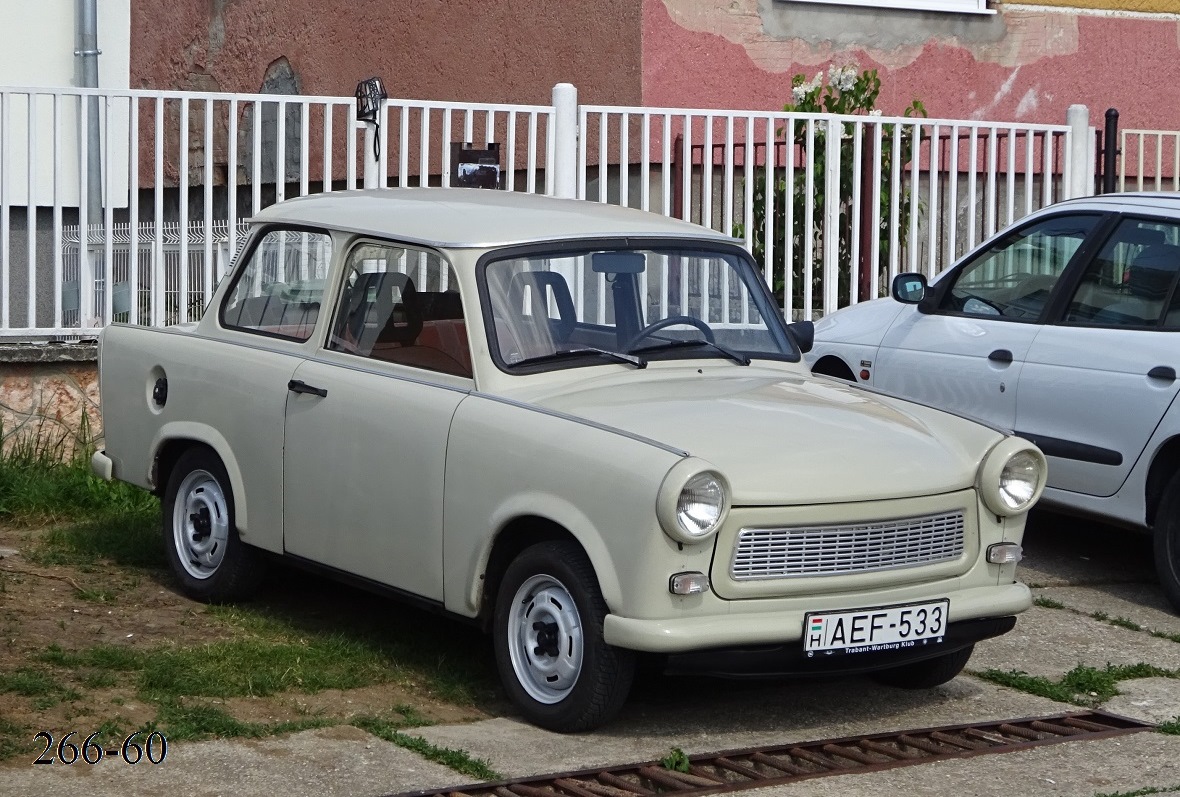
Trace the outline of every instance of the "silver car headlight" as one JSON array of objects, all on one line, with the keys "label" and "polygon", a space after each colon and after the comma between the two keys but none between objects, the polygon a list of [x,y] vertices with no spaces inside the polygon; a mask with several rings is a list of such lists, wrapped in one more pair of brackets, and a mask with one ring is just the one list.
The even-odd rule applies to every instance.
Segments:
[{"label": "silver car headlight", "polygon": [[1047,464],[1044,455],[1036,446],[1018,437],[1009,437],[999,443],[986,457],[979,471],[978,488],[985,505],[994,513],[1001,516],[1013,516],[1027,511],[1041,495],[1046,482]]},{"label": "silver car headlight", "polygon": [[679,462],[672,468],[661,486],[657,500],[657,513],[662,529],[674,540],[682,543],[697,544],[707,540],[720,528],[729,510],[729,488],[723,476],[700,460],[689,458]]}]

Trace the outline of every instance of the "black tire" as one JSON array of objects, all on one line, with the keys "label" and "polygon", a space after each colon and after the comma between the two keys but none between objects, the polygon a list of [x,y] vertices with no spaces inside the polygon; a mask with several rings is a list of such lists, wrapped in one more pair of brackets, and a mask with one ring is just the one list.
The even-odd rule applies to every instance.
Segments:
[{"label": "black tire", "polygon": [[201,446],[188,449],[180,458],[171,472],[163,502],[163,535],[168,561],[183,593],[191,598],[210,603],[231,602],[247,598],[255,592],[262,578],[264,563],[256,548],[242,543],[237,532],[232,489],[224,465],[211,449]]},{"label": "black tire", "polygon": [[853,372],[844,362],[837,358],[832,356],[826,356],[817,361],[811,372],[817,375],[823,375],[855,383],[857,380]]},{"label": "black tire", "polygon": [[574,732],[590,730],[613,718],[626,700],[635,672],[635,653],[605,644],[602,627],[607,610],[591,564],[580,547],[567,541],[543,542],[526,549],[509,565],[499,587],[494,616],[494,642],[497,665],[504,688],[528,722],[553,731]]},{"label": "black tire", "polygon": [[1156,513],[1154,525],[1154,558],[1159,582],[1166,597],[1176,612],[1180,613],[1180,495],[1176,495],[1180,488],[1180,472],[1172,477],[1164,491],[1163,496]]},{"label": "black tire", "polygon": [[924,660],[877,672],[872,674],[873,679],[882,684],[898,688],[919,690],[932,688],[947,683],[961,673],[973,652],[973,645],[935,658]]}]

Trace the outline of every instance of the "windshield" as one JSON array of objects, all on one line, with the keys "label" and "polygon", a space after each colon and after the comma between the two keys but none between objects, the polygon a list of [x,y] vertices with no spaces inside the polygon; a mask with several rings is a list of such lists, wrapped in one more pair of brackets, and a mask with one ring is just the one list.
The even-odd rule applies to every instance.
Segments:
[{"label": "windshield", "polygon": [[766,289],[744,253],[668,247],[628,249],[592,249],[524,254],[490,261],[480,272],[492,322],[489,326],[490,347],[502,365],[512,370],[537,370],[613,363],[643,368],[649,360],[719,358],[745,365],[753,358],[798,359]]}]

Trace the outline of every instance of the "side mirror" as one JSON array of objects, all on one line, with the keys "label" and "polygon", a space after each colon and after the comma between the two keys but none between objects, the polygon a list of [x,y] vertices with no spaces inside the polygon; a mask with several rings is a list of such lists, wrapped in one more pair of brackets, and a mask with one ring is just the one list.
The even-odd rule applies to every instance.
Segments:
[{"label": "side mirror", "polygon": [[925,297],[928,287],[926,277],[919,273],[901,273],[894,277],[891,286],[891,294],[894,299],[904,304],[917,304]]},{"label": "side mirror", "polygon": [[807,353],[812,349],[814,342],[814,324],[810,321],[799,321],[787,325],[788,332],[796,345],[802,353]]}]

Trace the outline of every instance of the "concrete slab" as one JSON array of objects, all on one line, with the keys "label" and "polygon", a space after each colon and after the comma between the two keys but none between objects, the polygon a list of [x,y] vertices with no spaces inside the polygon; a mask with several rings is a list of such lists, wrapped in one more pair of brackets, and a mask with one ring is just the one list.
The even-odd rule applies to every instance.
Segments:
[{"label": "concrete slab", "polygon": [[1175,613],[1156,583],[1145,584],[1113,584],[1091,587],[1076,587],[1058,586],[1035,589],[1034,595],[1059,601],[1069,608],[1087,614],[1103,612],[1111,618],[1125,618],[1149,630],[1180,635],[1180,616]]},{"label": "concrete slab", "polygon": [[717,752],[730,749],[994,719],[1011,719],[1077,709],[964,676],[938,689],[918,692],[881,687],[865,679],[759,684],[740,682],[723,689],[686,680],[682,689],[675,689],[676,678],[664,679],[671,691],[654,695],[637,692],[616,721],[596,732],[580,735],[561,735],[536,728],[514,718],[499,718],[471,724],[421,728],[417,733],[434,744],[465,749],[471,754],[489,760],[496,771],[514,777],[659,759],[676,746],[689,753]]},{"label": "concrete slab", "polygon": [[1156,793],[1138,790],[1180,791],[1180,737],[1144,732],[1103,740],[1070,742],[1040,747],[1023,751],[905,767],[882,772],[818,778],[791,785],[748,792],[749,797],[876,797],[892,794],[910,797],[994,797],[1016,795],[1023,797],[1094,797],[1099,794],[1128,793]]},{"label": "concrete slab", "polygon": [[1126,665],[1144,662],[1166,669],[1180,669],[1180,644],[1142,632],[1117,627],[1073,612],[1036,606],[1019,616],[1015,629],[1004,636],[982,642],[977,648],[967,667],[976,671],[990,668],[1022,671],[1032,675],[1057,678],[1080,664],[1102,668],[1107,664]]},{"label": "concrete slab", "polygon": [[1120,682],[1118,686],[1120,694],[1105,703],[1103,709],[1110,712],[1156,724],[1162,723],[1180,718],[1180,680],[1168,678],[1146,678]]},{"label": "concrete slab", "polygon": [[377,795],[463,783],[470,780],[446,767],[426,761],[415,754],[350,726],[300,732],[291,736],[258,740],[213,741],[171,745],[165,762],[155,766],[145,761],[133,766],[105,756],[96,766],[79,762],[71,765],[7,766],[0,770],[0,792],[9,797],[73,797],[82,793],[94,797],[221,797],[311,797],[338,795]]}]

